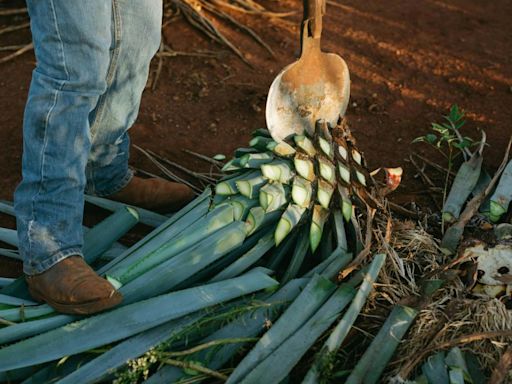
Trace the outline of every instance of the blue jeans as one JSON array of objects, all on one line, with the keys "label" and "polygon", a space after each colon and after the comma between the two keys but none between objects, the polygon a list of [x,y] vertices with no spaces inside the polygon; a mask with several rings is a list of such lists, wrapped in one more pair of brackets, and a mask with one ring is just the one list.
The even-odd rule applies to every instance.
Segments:
[{"label": "blue jeans", "polygon": [[72,255],[82,255],[83,236],[82,227],[84,191],[100,196],[107,196],[120,190],[132,179],[132,172],[128,169],[129,139],[127,131],[136,119],[143,90],[147,81],[150,61],[160,45],[162,10],[162,0],[27,0],[37,63],[32,79],[24,116],[23,134],[24,138],[22,170],[23,178],[15,193],[15,204],[20,250],[24,260],[24,272],[29,275],[41,273],[63,259]]}]

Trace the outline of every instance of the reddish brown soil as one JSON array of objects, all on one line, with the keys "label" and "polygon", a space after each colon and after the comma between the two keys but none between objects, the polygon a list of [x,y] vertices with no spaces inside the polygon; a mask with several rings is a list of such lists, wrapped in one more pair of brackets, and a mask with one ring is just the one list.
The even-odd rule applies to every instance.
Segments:
[{"label": "reddish brown soil", "polygon": [[[400,201],[412,200],[425,187],[413,177],[415,173],[405,160],[413,150],[431,156],[432,151],[422,145],[411,146],[411,140],[427,132],[431,121],[439,120],[452,104],[457,104],[467,111],[468,127],[486,129],[490,146],[487,150],[486,161],[491,168],[499,163],[508,138],[512,132],[512,76],[511,55],[512,49],[511,2],[507,0],[484,2],[477,0],[409,0],[376,1],[337,0],[329,5],[324,25],[324,50],[340,54],[348,63],[352,80],[352,97],[347,116],[372,169],[381,166],[404,166],[406,170],[404,193],[397,195]],[[222,29],[246,55],[255,68],[248,67],[234,55],[226,52],[218,58],[179,56],[166,59],[156,88],[145,92],[138,121],[131,131],[133,142],[194,168],[205,168],[205,164],[183,153],[185,148],[210,155],[218,153],[230,154],[234,148],[245,144],[254,128],[264,126],[265,99],[270,84],[281,68],[293,61],[298,51],[298,30],[293,23],[276,26],[265,19],[255,18],[245,21],[255,29],[276,53],[275,59],[240,32]],[[0,66],[0,144],[0,163],[2,167],[0,181],[0,199],[12,199],[12,193],[20,178],[21,140],[22,115],[34,60],[31,52]],[[164,31],[165,41],[176,51],[194,52],[198,50],[225,51],[224,47],[209,41],[183,21],[178,20],[169,24]],[[0,46],[29,42],[28,31],[0,35]],[[301,1],[288,0],[279,2],[279,10],[300,10]],[[134,153],[132,159],[134,166],[147,168],[149,164],[138,154]],[[0,26],[16,23],[12,17],[0,18]],[[0,225],[13,226],[13,220],[0,218]],[[268,2],[269,7],[276,10],[276,2]]]}]

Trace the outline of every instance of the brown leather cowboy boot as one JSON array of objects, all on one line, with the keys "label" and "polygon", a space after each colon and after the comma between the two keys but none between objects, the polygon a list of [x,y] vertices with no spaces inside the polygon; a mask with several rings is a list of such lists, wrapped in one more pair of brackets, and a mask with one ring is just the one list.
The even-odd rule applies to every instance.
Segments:
[{"label": "brown leather cowboy boot", "polygon": [[106,280],[98,276],[86,263],[81,256],[71,256],[56,264],[43,273],[26,277],[27,282],[30,294],[36,300],[45,302],[59,312],[70,314],[91,314],[99,312],[118,305],[122,300],[122,295]]},{"label": "brown leather cowboy boot", "polygon": [[175,211],[184,206],[194,198],[194,193],[192,189],[184,184],[176,183],[156,178],[145,179],[134,176],[130,182],[123,189],[116,193],[106,197],[112,200],[154,211],[162,212],[166,213]]}]

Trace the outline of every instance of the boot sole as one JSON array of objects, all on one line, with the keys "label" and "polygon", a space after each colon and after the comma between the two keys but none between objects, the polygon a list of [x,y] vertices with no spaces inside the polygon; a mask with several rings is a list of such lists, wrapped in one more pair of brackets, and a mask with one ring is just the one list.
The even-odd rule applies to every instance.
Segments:
[{"label": "boot sole", "polygon": [[115,291],[111,297],[99,300],[84,303],[68,304],[60,303],[44,297],[44,295],[29,287],[29,293],[35,300],[46,303],[60,313],[76,315],[87,315],[101,312],[116,306],[122,302],[123,297],[119,292]]}]

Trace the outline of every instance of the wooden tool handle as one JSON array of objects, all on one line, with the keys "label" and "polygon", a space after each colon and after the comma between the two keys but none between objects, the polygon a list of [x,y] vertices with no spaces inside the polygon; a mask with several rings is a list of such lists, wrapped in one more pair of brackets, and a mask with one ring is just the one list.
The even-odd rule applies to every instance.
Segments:
[{"label": "wooden tool handle", "polygon": [[312,37],[318,40],[321,36],[322,28],[322,17],[325,13],[326,9],[326,0],[303,0],[304,13],[303,16],[303,24],[309,20],[309,37]]}]

